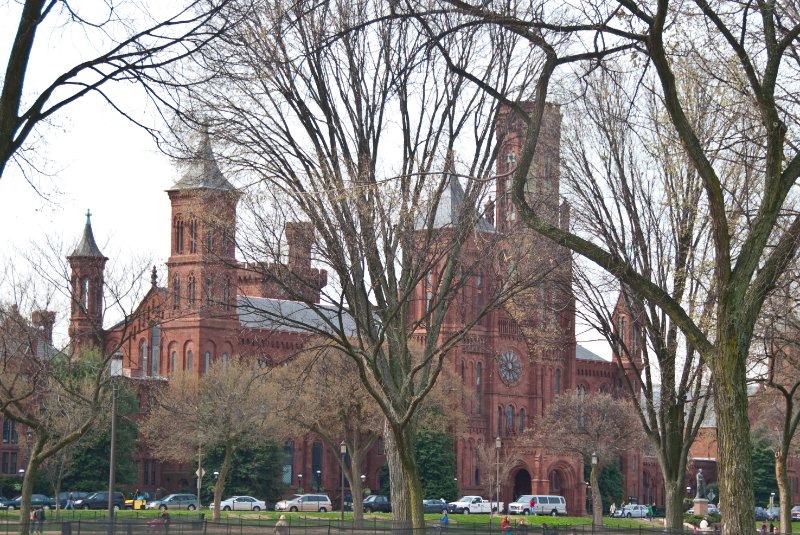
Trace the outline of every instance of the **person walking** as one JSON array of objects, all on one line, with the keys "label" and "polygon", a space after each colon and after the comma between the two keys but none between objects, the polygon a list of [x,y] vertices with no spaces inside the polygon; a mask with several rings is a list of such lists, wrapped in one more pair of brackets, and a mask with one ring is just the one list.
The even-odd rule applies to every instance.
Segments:
[{"label": "person walking", "polygon": [[288,527],[285,515],[281,515],[278,521],[275,526],[275,535],[287,535],[288,531]]},{"label": "person walking", "polygon": [[647,514],[650,521],[652,521],[654,516],[654,511],[653,504],[648,504],[647,509]]},{"label": "person walking", "polygon": [[610,516],[613,517],[616,511],[616,506],[614,502],[612,502],[612,503],[609,510],[610,512]]},{"label": "person walking", "polygon": [[760,535],[766,535],[767,533],[767,527],[766,523],[762,523],[760,530]]},{"label": "person walking", "polygon": [[447,529],[449,525],[449,519],[448,514],[446,510],[443,510],[442,517],[441,515],[440,522],[440,528],[443,529]]}]

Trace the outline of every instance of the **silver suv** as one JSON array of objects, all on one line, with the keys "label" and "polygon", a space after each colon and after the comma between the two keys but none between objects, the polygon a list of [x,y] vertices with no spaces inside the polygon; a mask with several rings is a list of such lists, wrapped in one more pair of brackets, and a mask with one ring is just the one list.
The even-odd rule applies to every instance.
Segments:
[{"label": "silver suv", "polygon": [[171,494],[159,500],[149,502],[146,507],[147,509],[172,510],[193,510],[197,509],[197,503],[196,496],[192,494],[181,494]]},{"label": "silver suv", "polygon": [[302,511],[325,512],[333,510],[331,500],[327,495],[315,494],[307,494],[303,495],[294,495],[291,499],[279,501],[275,506],[275,511],[289,511],[291,512]]}]

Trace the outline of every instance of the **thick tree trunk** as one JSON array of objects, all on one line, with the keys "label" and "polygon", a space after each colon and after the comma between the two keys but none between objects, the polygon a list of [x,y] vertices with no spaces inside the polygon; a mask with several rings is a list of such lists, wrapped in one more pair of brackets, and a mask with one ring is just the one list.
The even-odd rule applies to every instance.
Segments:
[{"label": "thick tree trunk", "polygon": [[665,519],[665,527],[668,529],[677,530],[682,529],[683,521],[683,504],[684,492],[683,477],[679,481],[669,480],[665,480],[665,504],[666,508]]},{"label": "thick tree trunk", "polygon": [[783,449],[780,451],[776,451],[775,457],[776,457],[775,469],[778,492],[780,503],[780,514],[779,533],[784,534],[792,533],[792,526],[791,511],[793,504],[791,489],[787,470],[785,453],[788,449]]},{"label": "thick tree trunk", "polygon": [[745,360],[738,355],[735,339],[723,340],[716,355],[712,357],[714,397],[717,423],[718,462],[722,535],[744,535],[753,532],[755,524],[753,501],[752,458],[746,377]]},{"label": "thick tree trunk", "polygon": [[419,529],[424,528],[424,516],[422,506],[423,499],[420,478],[414,450],[415,434],[410,425],[398,429],[387,424],[385,436],[385,445],[390,475],[390,482],[394,527],[409,529]]},{"label": "thick tree trunk", "polygon": [[226,444],[224,460],[214,489],[213,508],[213,521],[218,522],[221,517],[220,507],[221,497],[223,493],[226,478],[231,466],[234,449],[231,443]]}]

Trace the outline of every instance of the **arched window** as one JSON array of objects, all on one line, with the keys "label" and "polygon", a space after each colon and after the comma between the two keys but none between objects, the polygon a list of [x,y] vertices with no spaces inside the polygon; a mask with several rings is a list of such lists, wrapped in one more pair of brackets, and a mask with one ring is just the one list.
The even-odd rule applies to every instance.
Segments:
[{"label": "arched window", "polygon": [[208,371],[211,365],[211,354],[209,351],[205,351],[205,364],[204,371]]},{"label": "arched window", "polygon": [[171,367],[170,372],[175,372],[177,369],[178,360],[178,356],[177,351],[173,351],[172,353],[171,360]]},{"label": "arched window", "polygon": [[140,367],[142,371],[142,374],[146,376],[149,375],[148,363],[147,352],[147,342],[145,339],[141,339],[139,346],[139,353]]},{"label": "arched window", "polygon": [[475,314],[480,314],[483,308],[484,304],[484,297],[483,293],[484,277],[483,271],[482,270],[477,273],[476,278],[475,308]]},{"label": "arched window", "polygon": [[311,461],[312,477],[312,481],[317,491],[320,492],[322,488],[323,452],[322,442],[318,441],[314,441],[312,444],[312,457]]},{"label": "arched window", "polygon": [[498,406],[497,423],[497,436],[501,436],[502,434],[503,425],[504,413],[503,408],[501,405],[499,408]]},{"label": "arched window", "polygon": [[195,219],[192,219],[189,224],[189,252],[193,254],[197,252],[197,223]]},{"label": "arched window", "polygon": [[556,395],[560,394],[561,390],[561,371],[560,369],[556,369],[555,374],[555,393]]},{"label": "arched window", "polygon": [[228,354],[227,352],[223,352],[222,354],[222,358],[223,368],[226,369],[227,369],[228,359]]},{"label": "arched window", "polygon": [[205,232],[205,238],[206,242],[205,244],[206,254],[212,254],[214,247],[214,230],[211,228],[207,228]]},{"label": "arched window", "polygon": [[586,392],[585,386],[581,384],[576,387],[576,390],[578,399],[582,401],[585,398]]},{"label": "arched window", "polygon": [[213,305],[213,281],[211,277],[206,277],[205,282],[204,289],[206,307],[207,305],[209,307]]},{"label": "arched window", "polygon": [[175,254],[183,254],[184,225],[183,220],[176,218],[174,226],[175,234]]},{"label": "arched window", "polygon": [[193,370],[193,351],[189,350],[187,354],[187,361],[186,368],[189,372]]},{"label": "arched window", "polygon": [[292,484],[293,476],[294,450],[294,443],[290,440],[284,441],[284,454],[283,477],[283,483],[288,486]]},{"label": "arched window", "polygon": [[523,433],[525,428],[525,409],[521,408],[518,415],[518,433]]},{"label": "arched window", "polygon": [[181,283],[179,275],[175,275],[173,279],[173,308],[177,310],[181,308],[181,301],[180,297],[181,291]]},{"label": "arched window", "polygon": [[479,361],[476,366],[476,379],[475,383],[476,393],[476,414],[479,415],[481,414],[481,391],[482,369],[482,365]]},{"label": "arched window", "polygon": [[229,310],[231,303],[231,285],[230,278],[226,278],[223,285],[222,299],[224,310]]},{"label": "arched window", "polygon": [[80,297],[81,301],[81,306],[84,311],[88,313],[89,311],[89,277],[83,277],[81,281],[81,293]]},{"label": "arched window", "polygon": [[474,462],[474,485],[479,486],[480,484],[480,458],[478,449],[475,449]]},{"label": "arched window", "polygon": [[196,282],[194,274],[190,274],[188,278],[188,286],[187,290],[188,298],[188,306],[193,309],[196,305]]},{"label": "arched window", "polygon": [[151,338],[151,361],[152,375],[159,375],[160,343],[160,324],[153,323],[150,328]]},{"label": "arched window", "polygon": [[506,408],[506,435],[512,434],[514,430],[514,410],[513,406],[509,405]]}]

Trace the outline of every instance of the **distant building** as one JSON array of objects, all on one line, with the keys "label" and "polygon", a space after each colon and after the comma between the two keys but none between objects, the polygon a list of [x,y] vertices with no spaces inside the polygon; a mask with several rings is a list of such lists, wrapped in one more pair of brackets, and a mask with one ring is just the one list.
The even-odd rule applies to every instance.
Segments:
[{"label": "distant building", "polygon": [[[304,223],[287,223],[285,234],[289,249],[286,263],[252,266],[235,259],[235,227],[238,193],[221,173],[205,134],[191,166],[168,192],[172,207],[170,252],[165,285],[160,285],[154,268],[150,289],[129,322],[103,329],[102,298],[105,258],[96,245],[88,216],[81,242],[70,257],[73,304],[68,330],[76,349],[93,345],[123,353],[125,375],[142,380],[141,396],[147,397],[147,380],[160,381],[177,369],[203,373],[212,363],[238,354],[274,365],[301,349],[308,335],[300,329],[273,324],[257,314],[257,309],[278,308],[302,313],[302,304],[291,300],[278,281],[301,280],[304,299],[319,303],[321,289],[327,284],[327,273],[311,265],[312,226]],[[570,390],[619,392],[622,387],[620,368],[575,343],[575,301],[572,291],[570,254],[528,231],[527,239],[538,240],[541,251],[559,262],[531,296],[523,311],[495,310],[480,320],[447,361],[472,395],[464,400],[469,422],[455,438],[458,486],[464,494],[483,494],[482,475],[475,450],[482,444],[493,444],[497,435],[521,462],[501,485],[501,500],[508,502],[525,493],[564,495],[570,515],[585,513],[586,495],[583,459],[556,455],[544,448],[518,445],[518,437],[538,419],[556,396]],[[551,222],[569,228],[569,207],[559,197],[560,110],[551,104],[546,111],[543,140],[531,169],[528,191]],[[508,171],[514,168],[524,138],[522,124],[505,113],[498,124],[504,137],[497,163],[496,205],[490,202],[476,232],[509,232],[518,226],[518,214],[510,201]],[[339,485],[338,454],[310,436],[285,442],[287,458],[284,474],[287,488],[320,486],[335,490]],[[193,467],[161,463],[142,449],[138,454],[138,490],[176,490],[193,489]],[[621,460],[627,494],[640,502],[663,504],[663,486],[657,465],[639,453]],[[479,271],[465,290],[464,310],[448,315],[443,331],[461,328],[461,315],[482,307],[485,285],[498,283]],[[445,231],[464,193],[459,181],[453,177],[434,221]],[[378,471],[386,461],[380,442],[364,467],[367,487],[378,488]],[[617,306],[615,323],[630,343],[636,342],[624,309]],[[427,289],[422,283],[412,298],[416,307],[425,307]],[[485,255],[485,251],[469,250],[464,254]]]}]

